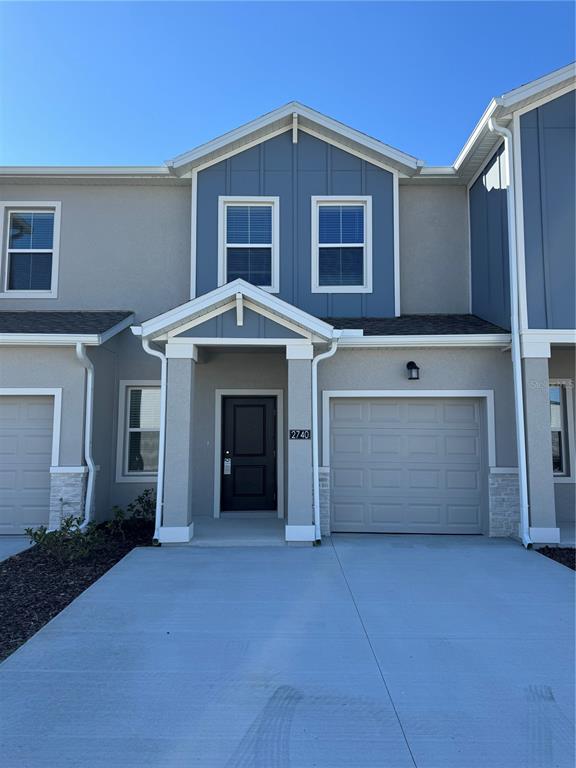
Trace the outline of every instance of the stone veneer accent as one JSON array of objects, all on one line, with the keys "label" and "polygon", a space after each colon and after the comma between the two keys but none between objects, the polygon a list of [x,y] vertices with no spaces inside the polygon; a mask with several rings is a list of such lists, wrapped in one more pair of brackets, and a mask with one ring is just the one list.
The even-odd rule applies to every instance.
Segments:
[{"label": "stone veneer accent", "polygon": [[321,535],[326,536],[330,535],[331,531],[330,524],[330,469],[327,467],[319,467],[320,501],[320,513]]},{"label": "stone veneer accent", "polygon": [[50,500],[49,529],[58,528],[62,519],[70,515],[79,516],[83,515],[87,476],[86,472],[52,472],[50,476]]},{"label": "stone veneer accent", "polygon": [[489,535],[493,537],[518,536],[520,519],[519,504],[519,484],[517,472],[490,472],[489,477]]}]

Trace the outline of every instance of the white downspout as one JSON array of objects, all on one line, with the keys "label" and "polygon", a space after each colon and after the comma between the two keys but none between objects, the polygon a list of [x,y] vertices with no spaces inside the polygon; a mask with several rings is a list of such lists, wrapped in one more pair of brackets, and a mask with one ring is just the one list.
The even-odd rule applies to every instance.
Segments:
[{"label": "white downspout", "polygon": [[488,124],[491,131],[504,137],[508,181],[507,196],[507,209],[511,322],[511,345],[515,402],[516,438],[518,458],[519,491],[520,501],[520,532],[523,545],[527,548],[531,546],[530,531],[526,450],[523,385],[520,343],[519,318],[517,243],[515,205],[515,187],[513,145],[513,137],[510,130],[496,123],[491,117]]},{"label": "white downspout", "polygon": [[320,506],[319,463],[319,429],[318,406],[318,391],[317,370],[319,362],[332,356],[336,353],[339,340],[341,335],[341,331],[334,331],[332,344],[329,350],[314,357],[312,361],[312,380],[311,384],[312,392],[312,449],[313,471],[313,502],[315,533],[315,541],[321,541]]},{"label": "white downspout", "polygon": [[160,416],[159,452],[158,461],[155,519],[155,527],[153,539],[156,544],[159,540],[160,530],[162,523],[163,509],[164,487],[165,447],[166,423],[166,410],[167,388],[166,384],[167,376],[167,364],[166,355],[158,350],[152,348],[148,339],[143,337],[142,344],[144,351],[148,354],[158,358],[161,362]]},{"label": "white downspout", "polygon": [[95,474],[95,466],[92,454],[93,412],[94,388],[94,368],[93,364],[86,354],[86,349],[84,343],[76,343],[76,356],[86,370],[86,389],[85,412],[84,441],[84,459],[87,465],[88,470],[84,509],[84,519],[80,527],[81,531],[85,529],[91,520],[94,494]]}]

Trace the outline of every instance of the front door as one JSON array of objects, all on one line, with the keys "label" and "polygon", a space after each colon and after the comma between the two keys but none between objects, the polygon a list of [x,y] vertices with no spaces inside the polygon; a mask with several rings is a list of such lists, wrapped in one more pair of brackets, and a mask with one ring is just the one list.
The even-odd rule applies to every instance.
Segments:
[{"label": "front door", "polygon": [[277,507],[276,448],[276,397],[226,396],[222,402],[222,426],[221,511],[275,511]]}]

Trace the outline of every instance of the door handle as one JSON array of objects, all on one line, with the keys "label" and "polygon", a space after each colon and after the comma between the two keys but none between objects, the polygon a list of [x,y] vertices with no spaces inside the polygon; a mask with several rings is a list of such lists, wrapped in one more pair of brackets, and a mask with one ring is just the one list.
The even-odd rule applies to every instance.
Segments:
[{"label": "door handle", "polygon": [[223,473],[226,477],[226,475],[231,475],[232,462],[231,458],[227,457],[225,459],[224,457],[223,468]]}]

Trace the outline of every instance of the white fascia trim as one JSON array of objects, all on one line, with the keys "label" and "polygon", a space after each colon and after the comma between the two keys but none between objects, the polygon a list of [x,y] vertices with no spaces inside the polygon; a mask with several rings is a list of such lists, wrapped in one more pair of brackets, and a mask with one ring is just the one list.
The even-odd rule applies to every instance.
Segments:
[{"label": "white fascia trim", "polygon": [[146,337],[157,336],[175,327],[180,323],[188,322],[194,317],[214,308],[220,303],[236,299],[236,293],[242,293],[244,297],[280,316],[285,318],[325,339],[331,338],[333,329],[330,325],[243,280],[239,279],[231,282],[154,318],[142,323],[142,334]]},{"label": "white fascia trim", "polygon": [[186,526],[160,526],[158,540],[161,544],[172,544],[187,543],[192,540],[194,532],[194,524],[193,522]]},{"label": "white fascia trim", "polygon": [[315,525],[285,525],[285,538],[286,542],[315,542]]},{"label": "white fascia trim", "polygon": [[169,169],[164,166],[38,166],[0,166],[0,176],[9,177],[16,176],[39,177],[143,177],[150,176],[171,177],[172,175]]},{"label": "white fascia trim", "polygon": [[[166,165],[176,170],[199,160],[247,137],[254,132],[259,131],[284,120],[286,124],[282,130],[291,130],[294,113],[299,118],[303,117],[318,126],[350,140],[403,166],[409,172],[413,172],[422,165],[422,161],[369,136],[297,102],[293,101],[253,120],[206,143],[167,161]],[[298,130],[306,130],[307,126],[302,125],[299,120]],[[268,138],[264,134],[257,141],[264,141]]]},{"label": "white fascia trim", "polygon": [[130,326],[134,319],[134,315],[130,315],[119,323],[101,334],[44,334],[6,333],[0,334],[0,345],[13,345],[24,346],[28,345],[37,346],[66,346],[75,345],[81,343],[87,346],[97,346],[103,344],[111,338]]},{"label": "white fascia trim", "polygon": [[553,344],[576,344],[576,329],[525,329],[521,334],[526,340],[547,342]]},{"label": "white fascia trim", "polygon": [[5,387],[0,389],[0,396],[50,396],[54,397],[53,414],[52,442],[51,453],[51,471],[59,465],[60,449],[61,422],[62,418],[62,388]]},{"label": "white fascia trim", "polygon": [[439,335],[414,335],[402,336],[398,335],[382,336],[342,336],[339,343],[339,347],[357,347],[361,348],[380,347],[419,347],[423,348],[434,347],[493,347],[498,348],[508,346],[511,342],[511,334],[473,334]]},{"label": "white fascia trim", "polygon": [[[311,293],[327,294],[338,293],[343,294],[372,293],[372,229],[372,195],[324,195],[311,197]],[[321,205],[344,205],[358,203],[363,205],[365,213],[364,220],[364,241],[362,245],[364,254],[363,264],[364,282],[362,286],[321,286],[319,279],[319,250],[322,246],[319,242],[319,209]]]},{"label": "white fascia trim", "polygon": [[233,196],[227,195],[218,197],[218,286],[227,284],[227,263],[226,252],[228,247],[226,235],[226,209],[228,205],[255,205],[272,206],[272,229],[271,258],[271,286],[258,286],[261,290],[273,293],[279,293],[280,267],[280,260],[279,256],[280,246],[279,232],[280,228],[280,196]]},{"label": "white fascia trim", "polygon": [[335,398],[467,398],[484,399],[486,404],[487,438],[488,456],[488,470],[496,464],[496,439],[494,393],[492,389],[484,390],[415,390],[323,390],[322,395],[322,465],[330,468],[330,400]]},{"label": "white fascia trim", "polygon": [[[576,63],[573,62],[565,66],[517,88],[503,94],[498,101],[501,106],[507,110],[512,110],[514,105],[536,96],[549,88],[559,87],[563,90],[569,90],[574,87],[574,81],[576,77]],[[558,97],[558,93],[556,93],[546,95],[543,99],[550,100]],[[528,110],[535,108],[533,104],[524,108]],[[565,84],[564,88],[561,87]]]}]

